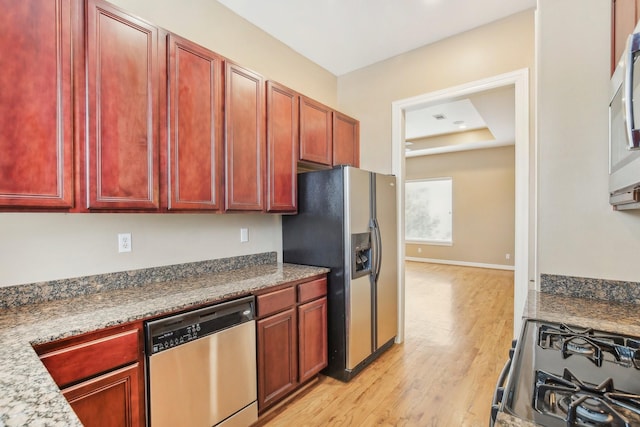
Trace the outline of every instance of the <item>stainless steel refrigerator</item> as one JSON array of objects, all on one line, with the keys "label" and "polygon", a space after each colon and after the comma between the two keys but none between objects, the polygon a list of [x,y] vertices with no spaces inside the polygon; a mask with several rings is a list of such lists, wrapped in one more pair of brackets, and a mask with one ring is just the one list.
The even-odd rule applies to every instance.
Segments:
[{"label": "stainless steel refrigerator", "polygon": [[397,247],[396,180],[394,176],[377,174],[348,166],[343,166],[328,170],[308,172],[298,175],[298,215],[282,217],[284,262],[327,267],[331,269],[328,278],[328,338],[329,364],[323,373],[343,381],[348,381],[392,344],[397,333]]}]

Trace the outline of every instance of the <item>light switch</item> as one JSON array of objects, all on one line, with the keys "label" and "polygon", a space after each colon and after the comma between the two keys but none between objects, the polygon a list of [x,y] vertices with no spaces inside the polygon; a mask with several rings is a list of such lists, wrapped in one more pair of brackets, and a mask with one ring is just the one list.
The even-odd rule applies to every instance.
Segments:
[{"label": "light switch", "polygon": [[249,241],[248,228],[241,228],[240,231],[240,242],[247,242]]}]

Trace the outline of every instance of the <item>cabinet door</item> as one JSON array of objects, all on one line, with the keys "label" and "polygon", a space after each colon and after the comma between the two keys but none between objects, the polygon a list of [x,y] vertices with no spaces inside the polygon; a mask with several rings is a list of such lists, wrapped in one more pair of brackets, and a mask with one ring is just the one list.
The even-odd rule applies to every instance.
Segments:
[{"label": "cabinet door", "polygon": [[297,166],[299,137],[298,130],[299,114],[297,93],[276,83],[269,81],[267,85],[267,111],[266,115],[267,123],[267,212],[296,212],[297,206]]},{"label": "cabinet door", "polygon": [[143,408],[144,400],[141,395],[142,388],[141,375],[142,367],[136,363],[130,366],[120,369],[62,390],[63,394],[68,401],[82,423],[86,427],[140,427],[144,426],[144,415]]},{"label": "cabinet door", "polygon": [[327,366],[328,360],[327,333],[327,299],[324,297],[317,300],[298,306],[299,328],[299,380],[301,383],[311,378]]},{"label": "cabinet door", "polygon": [[296,325],[296,312],[294,307],[278,314],[257,321],[258,384],[258,404],[260,412],[294,389],[297,384],[297,348]]},{"label": "cabinet door", "polygon": [[612,0],[612,56],[611,60],[612,64],[611,71],[613,72],[625,48],[628,36],[632,33],[638,20],[638,0]]},{"label": "cabinet door", "polygon": [[355,167],[359,167],[359,123],[357,120],[338,112],[333,112],[333,165],[350,165]]},{"label": "cabinet door", "polygon": [[172,34],[168,37],[169,63],[168,71],[169,85],[168,101],[169,107],[168,152],[168,172],[167,199],[168,209],[193,210],[220,210],[222,203],[222,158],[223,154],[222,91],[223,59],[216,54],[194,43]]},{"label": "cabinet door", "polygon": [[300,96],[300,148],[299,156],[300,160],[312,162],[330,166],[332,165],[332,110],[328,107],[306,97]]},{"label": "cabinet door", "polygon": [[71,5],[69,0],[20,0],[0,0],[0,52],[0,157],[0,206],[19,207],[71,208],[73,203],[73,179],[72,54]]},{"label": "cabinet door", "polygon": [[87,185],[88,196],[87,207],[93,209],[158,209],[158,90],[159,86],[158,31],[156,27],[128,15],[105,2],[98,0],[89,0],[87,4],[87,30],[88,136],[86,157],[88,162]]},{"label": "cabinet door", "polygon": [[226,167],[225,210],[251,211],[262,211],[264,207],[263,191],[264,157],[264,79],[259,75],[230,62],[226,62],[225,89],[225,134],[226,140],[225,149]]}]

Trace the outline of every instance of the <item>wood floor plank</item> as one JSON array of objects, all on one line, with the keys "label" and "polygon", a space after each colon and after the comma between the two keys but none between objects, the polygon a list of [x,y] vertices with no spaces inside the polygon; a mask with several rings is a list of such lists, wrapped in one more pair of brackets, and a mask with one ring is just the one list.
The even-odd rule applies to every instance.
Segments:
[{"label": "wood floor plank", "polygon": [[347,384],[322,375],[317,384],[291,402],[259,421],[258,425],[271,427],[286,426],[455,426],[484,427],[488,425],[490,403],[497,378],[506,360],[513,333],[513,272],[508,271],[411,262],[405,262],[406,288],[405,342],[392,347]]}]

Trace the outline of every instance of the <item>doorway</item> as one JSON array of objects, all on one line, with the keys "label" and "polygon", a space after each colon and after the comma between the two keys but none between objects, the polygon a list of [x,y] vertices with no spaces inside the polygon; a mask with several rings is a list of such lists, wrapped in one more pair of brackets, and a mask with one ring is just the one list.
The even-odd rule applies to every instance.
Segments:
[{"label": "doorway", "polygon": [[[529,243],[531,231],[529,215],[530,174],[529,101],[529,83],[528,68],[465,84],[392,102],[392,172],[401,184],[405,182],[405,113],[412,109],[487,90],[513,85],[515,89],[515,233],[514,256],[514,336],[521,328],[521,314],[524,308],[530,276],[530,265],[536,265],[530,259]],[[404,218],[404,185],[398,185],[398,264],[403,265],[405,259]],[[405,297],[403,272],[398,279],[399,293],[399,318],[398,343],[404,339],[404,305]]]}]

